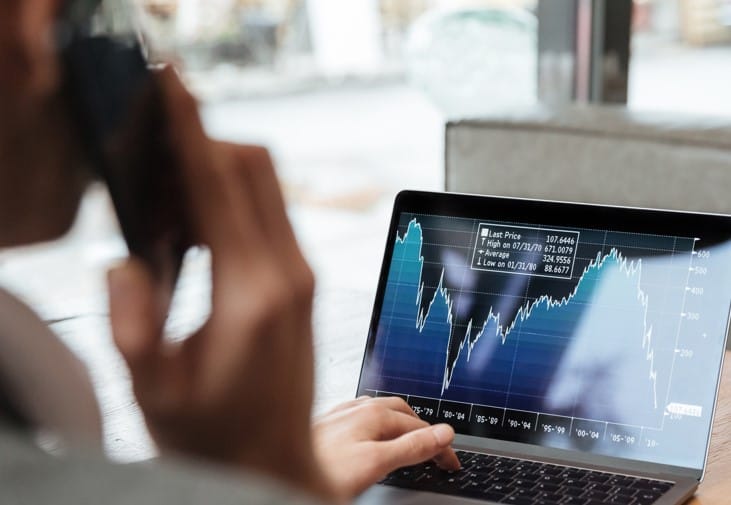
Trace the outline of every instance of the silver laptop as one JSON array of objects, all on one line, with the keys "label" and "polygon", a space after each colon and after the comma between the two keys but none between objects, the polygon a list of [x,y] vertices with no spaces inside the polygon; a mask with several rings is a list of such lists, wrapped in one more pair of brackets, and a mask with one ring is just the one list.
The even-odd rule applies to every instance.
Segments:
[{"label": "silver laptop", "polygon": [[457,433],[455,444],[464,469],[449,474],[428,463],[398,470],[360,497],[360,503],[511,503],[521,505],[582,504],[668,505],[681,503],[694,494],[705,468],[729,321],[731,301],[731,216],[727,216],[451,194],[402,192],[396,200],[357,394],[403,397],[425,421],[450,423]]}]

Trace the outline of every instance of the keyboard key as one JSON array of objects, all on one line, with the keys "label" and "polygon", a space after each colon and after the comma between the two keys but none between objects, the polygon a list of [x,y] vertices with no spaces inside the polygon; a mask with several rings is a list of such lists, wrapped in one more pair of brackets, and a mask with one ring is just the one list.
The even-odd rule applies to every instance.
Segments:
[{"label": "keyboard key", "polygon": [[586,498],[569,496],[565,496],[562,501],[563,504],[578,505],[584,505],[588,502],[590,501],[590,500]]},{"label": "keyboard key", "polygon": [[601,501],[605,500],[609,495],[606,492],[598,491],[592,489],[585,492],[585,494],[581,496],[588,498]]},{"label": "keyboard key", "polygon": [[614,486],[607,484],[595,484],[593,485],[592,485],[590,490],[604,493],[608,493]]},{"label": "keyboard key", "polygon": [[522,462],[518,462],[513,468],[514,471],[519,472],[525,471],[533,468],[533,466],[527,463]]},{"label": "keyboard key", "polygon": [[473,481],[467,481],[462,484],[459,488],[459,489],[464,490],[471,490],[476,492],[480,492],[484,491],[485,487],[481,482]]},{"label": "keyboard key", "polygon": [[513,495],[518,496],[526,497],[529,498],[533,498],[537,497],[541,494],[538,490],[517,488],[519,489],[514,489]]},{"label": "keyboard key", "polygon": [[563,486],[579,489],[583,490],[587,487],[588,483],[578,478],[566,478],[562,483]]},{"label": "keyboard key", "polygon": [[486,492],[480,494],[478,497],[486,500],[493,501],[498,501],[502,500],[505,496],[504,494],[490,491],[486,491]]},{"label": "keyboard key", "polygon": [[484,481],[485,483],[486,484],[507,486],[512,484],[513,480],[513,479],[505,477],[490,477]]},{"label": "keyboard key", "polygon": [[560,486],[555,484],[543,482],[541,482],[534,488],[545,492],[556,493],[560,488]]},{"label": "keyboard key", "polygon": [[535,504],[534,499],[512,495],[502,499],[499,503],[504,503],[516,505],[531,505]]},{"label": "keyboard key", "polygon": [[554,466],[549,466],[547,465],[545,466],[539,470],[539,473],[542,473],[556,476],[560,475],[563,471],[563,468]]},{"label": "keyboard key", "polygon": [[541,476],[540,475],[539,482],[544,483],[552,483],[556,484],[560,483],[564,480],[563,479],[557,476],[546,474],[545,474]]},{"label": "keyboard key", "polygon": [[518,478],[529,481],[536,482],[539,480],[540,476],[532,473],[528,471],[524,471],[516,474],[515,477]]},{"label": "keyboard key", "polygon": [[638,493],[638,490],[631,488],[625,488],[623,489],[618,489],[614,490],[612,494],[622,497],[629,498],[633,497],[634,495]]},{"label": "keyboard key", "polygon": [[557,502],[561,500],[563,497],[562,495],[554,493],[545,493],[545,492],[540,494],[538,498],[539,498],[545,501],[553,501]]},{"label": "keyboard key", "polygon": [[662,493],[658,493],[650,491],[643,491],[639,493],[634,497],[637,503],[643,505],[650,505],[656,501],[660,497]]},{"label": "keyboard key", "polygon": [[498,467],[494,469],[492,475],[497,476],[512,475],[515,473],[507,466],[509,465],[504,465]]},{"label": "keyboard key", "polygon": [[625,487],[629,487],[634,483],[636,479],[629,477],[620,476],[616,476],[609,479],[607,483],[614,486]]},{"label": "keyboard key", "polygon": [[461,481],[476,480],[484,480],[485,477],[483,475],[470,471],[462,472],[457,473],[455,478]]},{"label": "keyboard key", "polygon": [[460,487],[465,484],[459,480],[457,476],[451,476],[451,477],[436,482],[436,485],[442,487],[452,487],[456,488]]},{"label": "keyboard key", "polygon": [[577,497],[581,495],[586,491],[582,488],[564,486],[559,489],[559,494],[570,496],[575,496]]},{"label": "keyboard key", "polygon": [[669,482],[646,480],[648,479],[640,479],[630,485],[631,488],[650,491],[655,492],[663,493],[667,491],[671,488],[673,484]]},{"label": "keyboard key", "polygon": [[632,505],[637,502],[634,498],[625,496],[615,495],[616,496],[611,496],[604,502],[613,505]]},{"label": "keyboard key", "polygon": [[505,483],[507,484],[495,484],[489,487],[489,491],[494,492],[501,493],[505,495],[509,494],[512,490],[509,486],[509,484]]},{"label": "keyboard key", "polygon": [[519,479],[515,479],[512,483],[514,487],[521,489],[532,489],[537,486],[535,481],[526,480],[521,478],[517,478]]},{"label": "keyboard key", "polygon": [[588,477],[588,481],[596,483],[602,484],[606,482],[610,479],[610,475],[596,472],[591,472]]}]

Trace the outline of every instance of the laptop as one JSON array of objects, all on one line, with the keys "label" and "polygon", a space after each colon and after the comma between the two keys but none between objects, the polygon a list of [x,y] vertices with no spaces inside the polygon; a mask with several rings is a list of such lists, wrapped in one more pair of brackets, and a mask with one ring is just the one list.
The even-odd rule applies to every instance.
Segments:
[{"label": "laptop", "polygon": [[454,445],[463,464],[462,471],[448,473],[429,463],[397,470],[361,496],[358,504],[459,504],[463,503],[668,505],[682,503],[692,495],[703,477],[725,348],[731,302],[731,216],[506,198],[407,191],[398,194],[393,212],[357,394],[402,397],[424,421],[450,423],[457,433]]}]

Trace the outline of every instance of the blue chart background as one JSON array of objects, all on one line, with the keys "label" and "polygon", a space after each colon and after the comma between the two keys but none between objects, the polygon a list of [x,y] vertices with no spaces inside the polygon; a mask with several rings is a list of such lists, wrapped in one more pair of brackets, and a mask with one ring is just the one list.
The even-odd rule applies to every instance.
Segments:
[{"label": "blue chart background", "polygon": [[[674,398],[670,391],[676,343],[683,338],[680,318],[694,242],[692,238],[632,234],[604,230],[570,229],[581,233],[572,279],[560,279],[471,270],[469,266],[479,220],[406,214],[400,219],[374,343],[366,360],[361,388],[380,391],[609,422],[658,431],[660,436],[683,432],[680,424],[666,425],[666,402],[682,400],[703,405],[706,415],[712,411],[713,393],[696,394],[695,398]],[[724,316],[709,327],[715,338],[694,349],[699,361],[690,365],[694,370],[705,358],[709,376],[696,378],[706,390],[713,384],[714,366],[722,352]],[[698,446],[693,457],[694,465],[701,465],[710,415],[701,419],[685,420],[686,427],[697,426],[699,435],[688,444]],[[717,307],[709,308],[709,321],[713,320],[713,310],[727,314],[729,294],[725,291]],[[575,364],[588,363],[585,371]],[[688,383],[678,387],[679,396]],[[654,452],[673,453],[669,448]]]}]

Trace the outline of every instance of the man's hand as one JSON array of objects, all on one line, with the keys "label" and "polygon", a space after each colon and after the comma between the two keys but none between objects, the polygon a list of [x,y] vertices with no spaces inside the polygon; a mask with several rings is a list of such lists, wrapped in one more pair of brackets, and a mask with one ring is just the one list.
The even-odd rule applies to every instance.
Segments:
[{"label": "man's hand", "polygon": [[110,272],[110,309],[114,338],[131,371],[134,390],[151,433],[163,452],[177,452],[219,463],[261,471],[327,499],[334,496],[314,457],[310,419],[313,394],[313,354],[311,317],[314,278],[298,247],[286,215],[284,204],[268,153],[264,149],[212,142],[203,132],[195,103],[171,70],[160,76],[170,130],[169,143],[177,162],[196,239],[212,251],[212,306],[209,319],[200,329],[179,345],[165,339],[162,331],[171,295],[139,260],[131,259],[127,264]]},{"label": "man's hand", "polygon": [[449,425],[443,424],[432,426],[418,418],[405,401],[399,398],[374,398],[363,397],[341,405],[316,421],[313,428],[316,454],[340,499],[351,499],[396,469],[434,459],[439,466],[447,470],[456,470],[460,468],[460,463],[450,445],[454,437],[454,431]]}]

